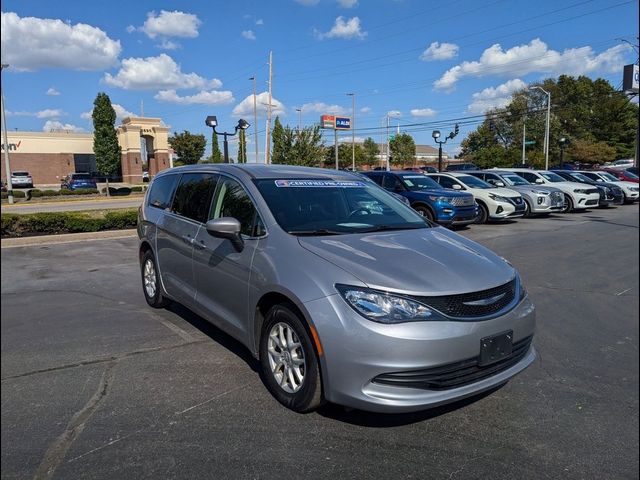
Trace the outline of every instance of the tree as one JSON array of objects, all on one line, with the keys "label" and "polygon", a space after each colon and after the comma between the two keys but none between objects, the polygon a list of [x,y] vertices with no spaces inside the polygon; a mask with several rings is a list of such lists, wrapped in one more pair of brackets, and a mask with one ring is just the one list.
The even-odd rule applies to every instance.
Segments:
[{"label": "tree", "polygon": [[245,134],[245,130],[241,129],[238,132],[238,154],[237,163],[247,163],[246,140]]},{"label": "tree", "polygon": [[206,145],[206,140],[204,135],[200,134],[192,134],[188,131],[184,129],[183,133],[176,133],[168,139],[169,143],[177,155],[181,163],[187,165],[197,164],[204,154]]},{"label": "tree", "polygon": [[292,136],[286,134],[285,130],[277,115],[272,132],[272,142],[271,163],[276,164],[288,164],[289,153],[293,142]]},{"label": "tree", "polygon": [[616,148],[604,142],[591,142],[584,140],[576,140],[572,142],[567,150],[568,155],[566,156],[572,161],[576,161],[582,163],[592,163],[590,164],[602,163],[615,160],[616,158]]},{"label": "tree", "polygon": [[377,163],[378,159],[377,156],[379,153],[379,149],[377,143],[369,136],[363,143],[363,153],[364,159],[362,163],[370,167]]},{"label": "tree", "polygon": [[94,107],[92,113],[94,132],[93,148],[96,160],[96,166],[99,174],[107,177],[120,174],[121,164],[121,150],[119,145],[115,128],[116,113],[112,106],[109,96],[105,93],[99,92],[94,101]]},{"label": "tree", "polygon": [[415,143],[412,137],[408,134],[397,134],[389,143],[389,146],[393,164],[402,166],[409,165],[413,165],[415,160],[416,150]]},{"label": "tree", "polygon": [[224,159],[219,147],[218,136],[214,131],[212,134],[212,152],[208,159],[207,163],[223,163]]},{"label": "tree", "polygon": [[[352,168],[353,152],[351,143],[340,143],[338,147],[338,168],[343,169]],[[335,146],[328,146],[324,148],[324,166],[327,168],[335,168]],[[361,165],[365,163],[365,157],[364,150],[361,145],[355,145],[355,161],[356,165]]]},{"label": "tree", "polygon": [[306,127],[299,131],[288,126],[283,126],[277,117],[272,134],[272,144],[273,148],[272,153],[271,160],[273,164],[281,164],[311,166],[319,166],[322,161],[324,153],[324,148],[322,144],[322,138],[319,126]]}]

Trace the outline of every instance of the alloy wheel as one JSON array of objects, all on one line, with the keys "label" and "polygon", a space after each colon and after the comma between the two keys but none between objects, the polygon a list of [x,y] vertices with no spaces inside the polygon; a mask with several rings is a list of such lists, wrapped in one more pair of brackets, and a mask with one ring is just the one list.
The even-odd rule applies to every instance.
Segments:
[{"label": "alloy wheel", "polygon": [[268,355],[270,370],[277,384],[287,393],[295,393],[303,386],[306,370],[306,365],[304,351],[301,341],[293,328],[286,323],[280,322],[272,327],[269,333],[268,342]]},{"label": "alloy wheel", "polygon": [[145,292],[149,298],[154,298],[157,290],[156,283],[156,273],[154,264],[151,259],[147,259],[144,265],[144,271],[143,275]]}]

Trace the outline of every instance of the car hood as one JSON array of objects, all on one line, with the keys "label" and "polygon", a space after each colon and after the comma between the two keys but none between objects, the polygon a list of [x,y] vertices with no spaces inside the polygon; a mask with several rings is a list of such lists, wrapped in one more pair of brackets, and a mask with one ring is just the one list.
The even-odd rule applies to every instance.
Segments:
[{"label": "car hood", "polygon": [[374,233],[315,237],[300,237],[298,241],[302,247],[350,273],[370,287],[414,295],[441,295],[472,292],[499,286],[514,278],[515,271],[506,261],[486,248],[442,227]]},{"label": "car hood", "polygon": [[562,192],[561,190],[555,187],[544,185],[517,185],[515,186],[509,186],[508,188],[521,193],[528,193],[535,194],[540,191],[552,193],[553,192]]},{"label": "car hood", "polygon": [[438,188],[434,188],[432,189],[423,189],[416,191],[409,191],[409,193],[416,195],[446,196],[447,197],[457,198],[469,196],[473,194],[466,192],[462,192],[450,189]]}]

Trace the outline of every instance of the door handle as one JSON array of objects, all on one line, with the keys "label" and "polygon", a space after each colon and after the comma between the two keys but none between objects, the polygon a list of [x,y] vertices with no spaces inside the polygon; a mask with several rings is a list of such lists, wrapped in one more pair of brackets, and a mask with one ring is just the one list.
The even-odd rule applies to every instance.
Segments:
[{"label": "door handle", "polygon": [[198,242],[194,237],[191,242],[194,247],[195,248],[201,250],[205,250],[206,248],[205,244],[202,241]]},{"label": "door handle", "polygon": [[193,243],[193,240],[191,236],[187,234],[181,237],[183,241],[183,242],[188,243]]}]

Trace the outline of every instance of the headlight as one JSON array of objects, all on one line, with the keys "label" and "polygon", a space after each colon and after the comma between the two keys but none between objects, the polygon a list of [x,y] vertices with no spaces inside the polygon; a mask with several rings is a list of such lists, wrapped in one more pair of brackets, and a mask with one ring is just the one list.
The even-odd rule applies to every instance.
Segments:
[{"label": "headlight", "polygon": [[510,203],[510,202],[507,198],[502,196],[489,193],[489,197],[495,201],[500,202],[506,203]]},{"label": "headlight", "polygon": [[441,202],[452,203],[452,199],[451,197],[441,196],[433,196],[429,195],[429,199],[435,202]]},{"label": "headlight", "polygon": [[439,320],[445,319],[440,313],[418,302],[402,297],[383,292],[361,287],[354,287],[343,285],[336,285],[336,289],[350,306],[357,312],[364,317],[370,320],[381,323],[392,324],[416,321]]},{"label": "headlight", "polygon": [[538,195],[550,195],[550,191],[538,190],[533,189],[531,192]]},{"label": "headlight", "polygon": [[639,190],[639,188],[637,187],[629,187],[629,190],[633,192],[638,192]]},{"label": "headlight", "polygon": [[586,189],[574,189],[573,192],[576,193],[583,194],[587,194],[588,192],[588,190]]}]

